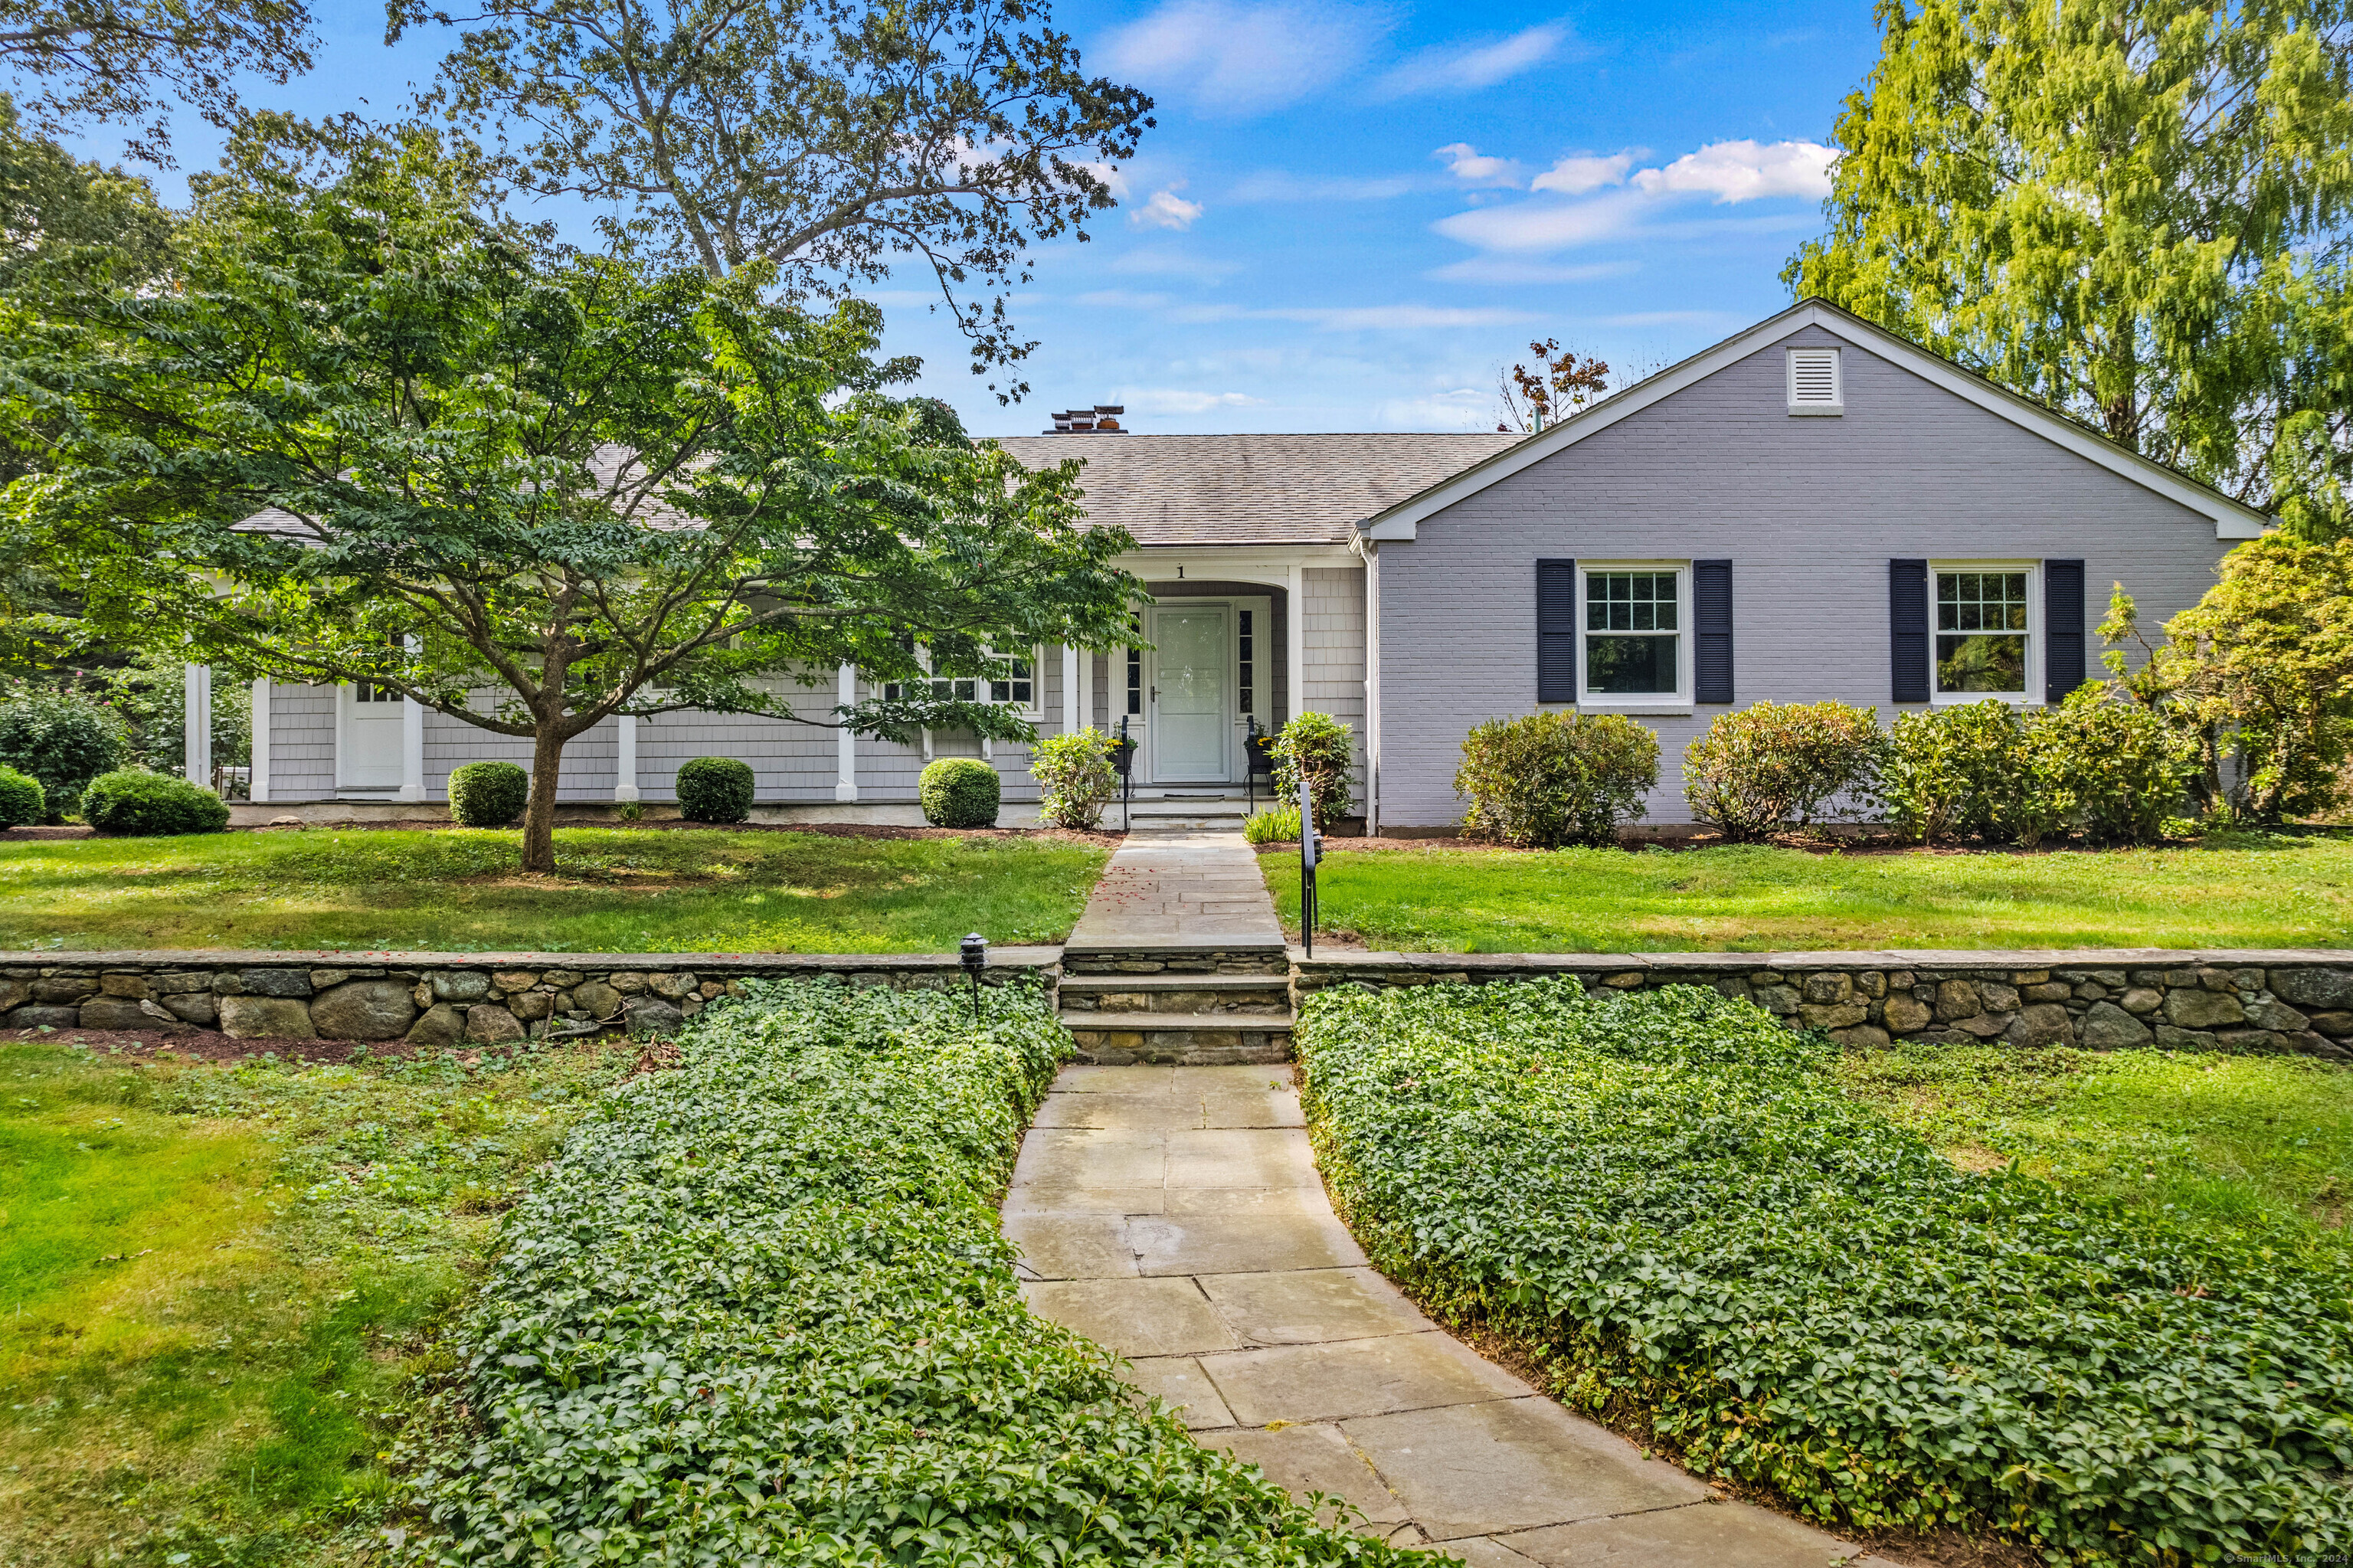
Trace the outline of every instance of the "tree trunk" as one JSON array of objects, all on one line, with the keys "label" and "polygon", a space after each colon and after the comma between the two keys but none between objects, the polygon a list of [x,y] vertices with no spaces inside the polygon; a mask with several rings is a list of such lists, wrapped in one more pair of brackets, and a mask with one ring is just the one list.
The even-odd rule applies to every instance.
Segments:
[{"label": "tree trunk", "polygon": [[560,775],[560,762],[565,740],[558,722],[541,718],[535,730],[528,800],[524,815],[521,869],[527,874],[553,874],[557,868],[553,839],[553,821]]}]

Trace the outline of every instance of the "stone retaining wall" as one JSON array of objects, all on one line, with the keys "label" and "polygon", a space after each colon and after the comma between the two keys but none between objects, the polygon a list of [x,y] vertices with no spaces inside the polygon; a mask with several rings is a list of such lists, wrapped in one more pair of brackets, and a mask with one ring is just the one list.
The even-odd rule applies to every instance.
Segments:
[{"label": "stone retaining wall", "polygon": [[[488,1044],[626,1028],[634,1033],[668,1033],[748,980],[833,977],[856,986],[944,987],[963,982],[956,954],[832,955],[754,954],[482,954],[246,951],[144,951],[58,955],[59,962],[0,967],[0,1021],[6,1026],[154,1031],[216,1029],[237,1038],[322,1038],[425,1045]],[[1020,974],[1052,979],[1059,948],[1010,946],[992,952],[985,980],[996,985]]]},{"label": "stone retaining wall", "polygon": [[1337,984],[1415,985],[1441,982],[1490,983],[1554,975],[1573,975],[1588,989],[1637,990],[1672,984],[1704,985],[1767,1008],[1796,1027],[1819,1027],[1843,1044],[1873,1046],[1896,1039],[1953,1044],[2076,1044],[2100,1049],[2151,1044],[2172,1049],[2284,1052],[2353,1060],[2353,953],[2325,950],[2118,950],[1614,955],[1339,953],[1306,959],[1293,950],[1294,998]]}]

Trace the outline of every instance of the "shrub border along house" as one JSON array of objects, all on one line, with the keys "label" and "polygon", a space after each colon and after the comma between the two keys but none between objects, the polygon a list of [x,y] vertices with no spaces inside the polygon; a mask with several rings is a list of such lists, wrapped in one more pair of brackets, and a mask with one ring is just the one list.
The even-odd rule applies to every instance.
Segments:
[{"label": "shrub border along house", "polygon": [[1820,1035],[1780,1035],[1756,1011],[1697,988],[1592,996],[1561,979],[1509,989],[1327,993],[1306,1004],[1299,1037],[1310,1133],[1340,1210],[1377,1266],[1441,1319],[1497,1333],[1534,1361],[1558,1398],[1639,1429],[1696,1470],[1771,1488],[1823,1522],[1868,1530],[1967,1525],[2036,1549],[2052,1564],[2322,1560],[2353,1543],[2353,1506],[2340,1474],[2353,1460],[2353,1333],[2341,1279],[2262,1246],[2179,1230],[2161,1215],[2125,1213],[2013,1171],[1970,1174],[1837,1088]]},{"label": "shrub border along house", "polygon": [[962,998],[812,986],[762,988],[690,1029],[679,1070],[641,1075],[611,1093],[507,1220],[504,1252],[456,1337],[458,1375],[404,1452],[409,1497],[446,1534],[438,1560],[454,1564],[719,1562],[820,1564],[1171,1562],[1402,1568],[1417,1557],[1330,1524],[1239,1458],[1196,1444],[1166,1408],[1140,1408],[1113,1355],[1029,1312],[993,1206],[1070,1039],[1034,990],[1000,991],[977,1022]]}]

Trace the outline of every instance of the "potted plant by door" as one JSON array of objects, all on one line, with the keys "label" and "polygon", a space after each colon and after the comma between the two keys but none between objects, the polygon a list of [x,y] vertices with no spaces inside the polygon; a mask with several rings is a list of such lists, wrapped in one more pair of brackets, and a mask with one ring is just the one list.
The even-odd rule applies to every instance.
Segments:
[{"label": "potted plant by door", "polygon": [[1269,779],[1271,789],[1274,762],[1272,750],[1275,736],[1261,730],[1256,718],[1252,716],[1249,721],[1249,732],[1245,741],[1245,761],[1246,781],[1251,807],[1255,809],[1255,789],[1257,779],[1261,777]]}]

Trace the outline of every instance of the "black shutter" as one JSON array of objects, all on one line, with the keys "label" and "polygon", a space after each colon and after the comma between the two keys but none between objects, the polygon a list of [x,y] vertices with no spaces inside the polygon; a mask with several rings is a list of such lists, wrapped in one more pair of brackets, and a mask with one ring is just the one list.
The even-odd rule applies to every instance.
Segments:
[{"label": "black shutter", "polygon": [[1732,563],[1729,559],[1696,560],[1693,562],[1694,638],[1694,693],[1696,705],[1728,705],[1734,702],[1733,594]]},{"label": "black shutter", "polygon": [[1536,563],[1537,630],[1537,703],[1574,703],[1577,698],[1577,606],[1575,562],[1569,559],[1539,559]]},{"label": "black shutter", "polygon": [[2078,559],[2046,559],[2043,566],[2046,701],[2058,704],[2086,681],[2084,561]]},{"label": "black shutter", "polygon": [[1927,567],[1926,559],[1893,559],[1889,562],[1892,666],[1892,700],[1898,704],[1926,703],[1930,700],[1930,662]]}]

